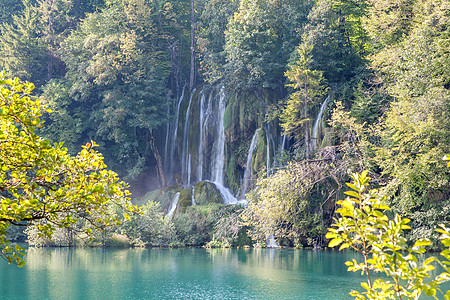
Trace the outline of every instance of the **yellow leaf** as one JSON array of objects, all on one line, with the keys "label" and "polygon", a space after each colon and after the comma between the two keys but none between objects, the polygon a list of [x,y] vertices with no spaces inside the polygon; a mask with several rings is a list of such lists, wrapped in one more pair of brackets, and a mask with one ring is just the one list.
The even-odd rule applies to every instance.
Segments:
[{"label": "yellow leaf", "polygon": [[340,251],[349,247],[349,244],[348,243],[344,243],[340,246],[339,251]]},{"label": "yellow leaf", "polygon": [[350,201],[346,200],[344,201],[343,201],[341,205],[349,210],[353,211],[354,210],[354,206],[353,205]]},{"label": "yellow leaf", "polygon": [[425,246],[429,246],[431,243],[431,241],[421,239],[421,240],[416,241],[413,247],[413,248],[418,247]]},{"label": "yellow leaf", "polygon": [[331,248],[336,246],[340,244],[343,240],[340,238],[334,238],[333,241],[332,239],[328,245],[328,247],[330,247]]},{"label": "yellow leaf", "polygon": [[354,191],[347,191],[345,192],[343,193],[345,194],[356,198],[360,198],[360,195]]}]

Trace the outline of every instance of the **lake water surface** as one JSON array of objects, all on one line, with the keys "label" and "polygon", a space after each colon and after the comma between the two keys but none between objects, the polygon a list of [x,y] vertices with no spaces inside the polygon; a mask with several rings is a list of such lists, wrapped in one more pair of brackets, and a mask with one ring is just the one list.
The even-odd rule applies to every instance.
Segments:
[{"label": "lake water surface", "polygon": [[360,289],[360,282],[363,278],[357,273],[347,272],[344,262],[359,257],[356,253],[286,249],[204,249],[198,248],[176,249],[109,249],[29,248],[26,257],[27,265],[21,269],[15,266],[0,262],[0,299],[7,299],[242,299],[353,299],[348,294],[352,288]]}]

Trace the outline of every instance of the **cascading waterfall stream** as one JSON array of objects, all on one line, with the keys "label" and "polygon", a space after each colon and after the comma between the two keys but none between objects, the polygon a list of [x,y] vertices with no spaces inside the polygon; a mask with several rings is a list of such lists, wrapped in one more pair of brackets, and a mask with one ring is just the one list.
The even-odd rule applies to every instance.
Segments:
[{"label": "cascading waterfall stream", "polygon": [[213,163],[212,176],[212,180],[224,200],[224,204],[233,204],[238,203],[237,199],[233,195],[229,189],[224,186],[224,180],[223,176],[225,156],[225,134],[224,125],[225,103],[225,91],[223,86],[219,93],[219,102],[217,118],[217,136],[214,155]]},{"label": "cascading waterfall stream", "polygon": [[[201,170],[201,181],[206,179],[211,178],[211,171],[213,167],[214,162],[212,162],[209,156],[205,156],[204,154],[207,148],[209,142],[208,135],[210,127],[215,128],[216,123],[215,121],[215,117],[213,105],[215,93],[212,90],[209,94],[207,103],[203,103],[207,106],[203,110],[204,114],[203,118],[203,125],[201,129],[201,138],[200,145],[202,148],[198,150],[201,151],[200,158],[201,156],[202,164],[197,167]],[[212,136],[215,140],[216,135]]]},{"label": "cascading waterfall stream", "polygon": [[198,181],[202,181],[203,179],[203,144],[204,140],[203,135],[203,129],[205,118],[205,95],[203,89],[202,89],[199,95],[200,99],[200,105],[199,126],[199,133],[198,154],[198,160],[197,173]]},{"label": "cascading waterfall stream", "polygon": [[190,186],[191,184],[191,167],[192,161],[191,163],[192,157],[190,153],[188,158],[187,173],[187,186]]},{"label": "cascading waterfall stream", "polygon": [[328,99],[329,101],[329,95],[324,101],[321,106],[318,114],[314,123],[310,145],[312,153],[313,152],[317,149],[318,145],[319,137],[319,131],[323,113],[326,106]]},{"label": "cascading waterfall stream", "polygon": [[[181,96],[172,110],[175,114],[166,138],[167,160],[171,171],[170,176],[179,175],[184,188],[191,187],[195,182],[205,181],[212,182],[223,199],[224,204],[246,204],[245,194],[252,187],[252,156],[255,151],[261,127],[256,130],[252,139],[247,157],[247,162],[245,167],[242,185],[239,194],[239,201],[226,184],[225,166],[226,160],[226,146],[224,120],[226,105],[226,97],[225,88],[223,87],[219,90],[208,90],[204,88],[198,93],[193,90],[189,97],[189,102],[185,104],[185,110],[184,127],[179,126],[182,110],[183,100],[186,96],[184,87]],[[265,130],[266,154],[266,161],[267,175],[271,173],[271,163],[276,161],[271,154],[271,145],[274,150],[272,155],[276,155],[276,147],[270,124],[266,124]]]},{"label": "cascading waterfall stream", "polygon": [[179,200],[180,192],[177,192],[174,196],[170,205],[169,208],[167,216],[170,218],[172,218],[173,214],[174,213],[177,206]]},{"label": "cascading waterfall stream", "polygon": [[192,192],[191,196],[192,202],[192,206],[195,206],[196,205],[195,196],[195,186],[192,186]]},{"label": "cascading waterfall stream", "polygon": [[269,136],[267,132],[266,133],[266,177],[268,178],[270,175],[270,151]]},{"label": "cascading waterfall stream", "polygon": [[186,186],[190,186],[190,153],[188,156],[189,146],[189,139],[188,139],[190,120],[190,113],[192,100],[193,96],[195,93],[195,88],[194,88],[191,93],[189,103],[186,112],[184,128],[183,140],[182,155],[182,181],[185,185]]},{"label": "cascading waterfall stream", "polygon": [[281,146],[282,147],[280,149],[284,150],[285,149],[286,139],[286,135],[283,135]]},{"label": "cascading waterfall stream", "polygon": [[[169,142],[170,131],[170,124],[171,123],[167,122],[166,130],[166,134],[164,148],[164,164],[165,168],[167,165],[168,167],[169,149],[170,140]],[[170,97],[168,94],[167,99],[167,109],[166,116],[168,120],[170,116]],[[167,172],[167,169],[164,171]]]},{"label": "cascading waterfall stream", "polygon": [[169,146],[170,152],[170,158],[168,163],[169,167],[169,172],[172,176],[173,173],[174,165],[175,148],[177,140],[178,128],[178,124],[180,108],[181,104],[183,100],[186,86],[184,86],[182,90],[182,93],[177,104],[174,122],[173,125],[173,130],[170,142],[170,148]]},{"label": "cascading waterfall stream", "polygon": [[225,96],[224,87],[222,87],[219,94],[219,104],[217,114],[217,140],[216,140],[214,156],[212,174],[212,181],[219,184],[223,185],[223,179],[224,159],[225,137],[224,124],[225,102]]},{"label": "cascading waterfall stream", "polygon": [[[266,173],[267,179],[271,174],[271,165],[270,146],[272,143],[272,148],[274,152],[275,152],[276,147],[275,145],[275,141],[272,134],[270,123],[268,123],[267,122],[265,131],[266,135]],[[275,157],[276,153],[273,154],[273,162],[275,161]]]},{"label": "cascading waterfall stream", "polygon": [[266,247],[269,248],[279,248],[279,246],[276,242],[273,234],[269,234],[269,235],[266,241]]},{"label": "cascading waterfall stream", "polygon": [[243,185],[241,191],[241,199],[245,199],[245,194],[252,180],[252,155],[254,150],[255,150],[259,132],[261,128],[258,128],[255,132],[252,138],[250,146],[248,151],[246,165],[245,172],[244,170]]}]

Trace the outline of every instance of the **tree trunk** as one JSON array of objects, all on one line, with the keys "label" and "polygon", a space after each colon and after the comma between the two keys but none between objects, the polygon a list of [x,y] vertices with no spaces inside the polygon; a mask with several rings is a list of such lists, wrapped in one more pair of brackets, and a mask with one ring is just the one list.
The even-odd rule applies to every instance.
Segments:
[{"label": "tree trunk", "polygon": [[191,0],[191,46],[190,50],[191,54],[190,76],[190,82],[189,87],[190,85],[190,90],[192,90],[195,82],[195,61],[194,42],[195,35],[194,16],[194,1],[196,0]]},{"label": "tree trunk", "polygon": [[161,183],[161,187],[163,188],[167,185],[164,174],[162,160],[161,156],[155,142],[155,139],[151,130],[150,132],[150,147],[152,151],[157,162],[157,171],[158,171]]}]

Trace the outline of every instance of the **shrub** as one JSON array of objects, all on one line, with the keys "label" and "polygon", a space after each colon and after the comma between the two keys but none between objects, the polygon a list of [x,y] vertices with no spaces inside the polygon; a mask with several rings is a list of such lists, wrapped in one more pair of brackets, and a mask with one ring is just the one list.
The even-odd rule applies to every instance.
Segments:
[{"label": "shrub", "polygon": [[[415,241],[413,247],[409,247],[403,231],[409,228],[409,219],[401,218],[397,213],[392,220],[384,213],[391,209],[383,203],[385,199],[380,196],[377,190],[368,190],[368,183],[370,179],[365,171],[361,174],[352,174],[353,183],[346,183],[352,190],[345,192],[349,196],[344,200],[338,201],[339,208],[336,212],[340,215],[325,236],[330,240],[329,247],[340,246],[339,250],[350,248],[361,253],[364,258],[364,262],[358,262],[354,259],[346,262],[349,271],[359,271],[367,276],[367,282],[360,283],[366,292],[361,293],[353,290],[350,294],[358,299],[418,299],[423,292],[429,296],[436,297],[437,292],[443,293],[439,287],[440,284],[450,280],[450,249],[445,250],[440,253],[447,261],[441,262],[437,257],[431,257],[420,263],[416,255],[426,252],[425,246],[432,244],[428,239],[422,239]],[[441,241],[445,247],[450,247],[450,230],[441,224]],[[431,279],[431,271],[435,269],[433,262],[441,264],[446,271]],[[370,275],[374,272],[383,273],[388,279],[377,279],[373,281]],[[445,299],[450,299],[450,290],[445,293]]]}]

